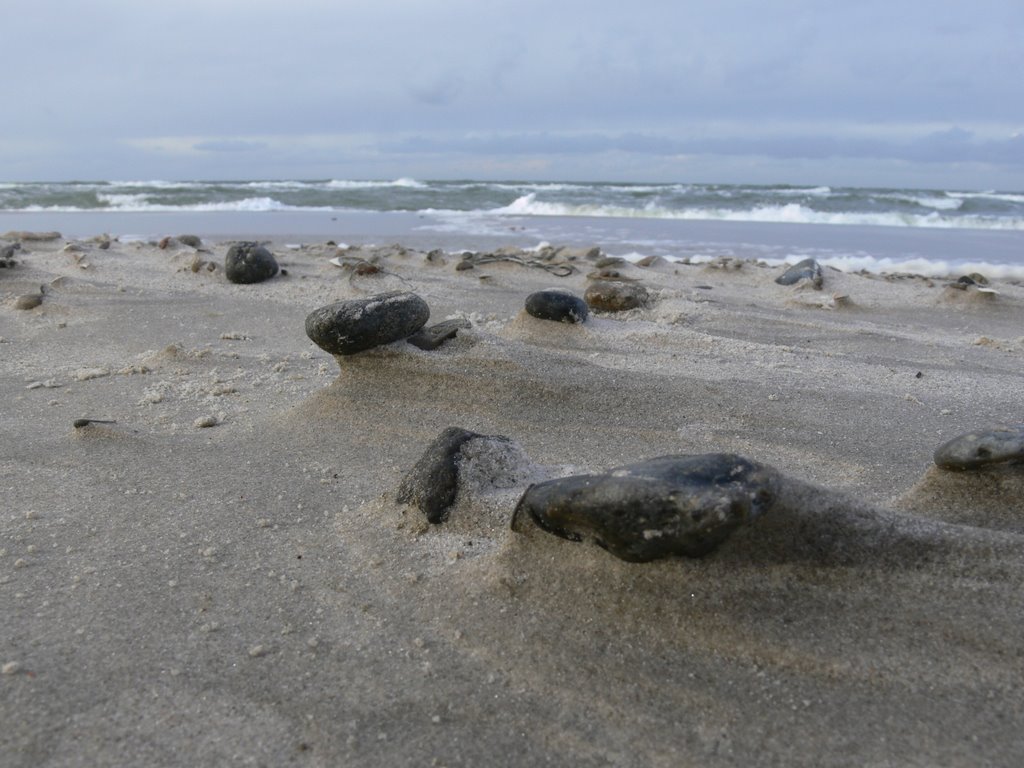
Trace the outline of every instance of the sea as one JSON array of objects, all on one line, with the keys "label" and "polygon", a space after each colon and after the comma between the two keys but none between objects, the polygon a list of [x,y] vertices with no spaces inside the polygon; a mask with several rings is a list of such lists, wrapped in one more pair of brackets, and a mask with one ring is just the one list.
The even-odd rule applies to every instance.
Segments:
[{"label": "sea", "polygon": [[682,183],[567,183],[512,181],[435,181],[402,178],[390,180],[100,181],[0,183],[0,230],[56,230],[71,238],[107,233],[126,239],[190,233],[202,236],[292,239],[298,242],[326,239],[349,244],[401,242],[412,247],[442,247],[453,251],[510,245],[527,248],[543,245],[600,246],[605,253],[634,259],[652,255],[697,261],[729,256],[781,264],[809,257],[844,271],[901,272],[938,276],[977,271],[992,277],[1024,278],[1024,191]]}]

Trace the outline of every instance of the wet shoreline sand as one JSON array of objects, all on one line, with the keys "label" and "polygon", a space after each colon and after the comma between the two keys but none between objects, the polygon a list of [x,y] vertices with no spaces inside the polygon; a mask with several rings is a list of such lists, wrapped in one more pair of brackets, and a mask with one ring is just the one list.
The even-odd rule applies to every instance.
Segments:
[{"label": "wet shoreline sand", "polygon": [[[5,497],[0,577],[3,746],[11,765],[369,764],[612,765],[1010,765],[1024,756],[1021,734],[1020,478],[1010,469],[951,475],[932,466],[932,451],[949,438],[977,427],[1021,419],[1024,287],[993,278],[990,292],[948,287],[945,279],[826,273],[823,291],[775,284],[779,269],[744,260],[614,267],[652,292],[647,308],[596,314],[579,327],[538,320],[521,312],[526,294],[552,285],[582,294],[596,265],[579,252],[568,277],[505,261],[457,272],[458,255],[390,247],[350,250],[278,236],[271,246],[286,274],[255,285],[232,285],[223,278],[224,240],[205,238],[202,248],[134,242],[25,242],[16,267],[0,271],[0,385],[5,407],[0,482]],[[626,564],[596,546],[507,527],[518,488],[466,490],[444,525],[431,526],[394,498],[401,479],[435,437],[449,425],[512,439],[536,465],[591,472],[658,455],[731,452],[768,464],[794,482],[788,507],[743,529],[706,558]],[[303,318],[319,305],[393,290],[413,290],[430,304],[431,323],[457,316],[473,326],[431,353],[400,342],[337,362],[305,338]],[[330,264],[332,258],[373,261],[380,271],[363,275]],[[14,310],[11,300],[47,286],[36,309]],[[81,417],[115,422],[73,427]]]}]

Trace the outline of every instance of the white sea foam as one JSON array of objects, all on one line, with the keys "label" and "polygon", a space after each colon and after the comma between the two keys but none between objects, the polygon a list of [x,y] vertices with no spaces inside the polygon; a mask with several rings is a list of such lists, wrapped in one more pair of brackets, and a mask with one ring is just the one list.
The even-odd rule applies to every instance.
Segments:
[{"label": "white sea foam", "polygon": [[333,189],[387,188],[427,188],[428,185],[414,179],[404,177],[391,181],[370,181],[348,180],[332,180],[326,183],[326,187]]},{"label": "white sea foam", "polygon": [[676,210],[661,208],[652,203],[642,208],[632,208],[598,205],[575,205],[537,201],[535,192],[519,197],[509,205],[489,212],[502,215],[537,216],[577,216],[627,218],[654,218],[688,220],[712,220],[746,222],[911,227],[1024,230],[1024,219],[975,216],[942,217],[937,211],[927,214],[913,214],[897,212],[830,212],[816,211],[797,203],[778,205],[763,205],[741,210],[718,208],[687,208]]},{"label": "white sea foam", "polygon": [[1024,194],[1006,193],[1001,193],[990,191],[984,192],[947,192],[946,194],[954,197],[966,199],[976,198],[981,199],[989,199],[1017,203],[1024,203]]}]

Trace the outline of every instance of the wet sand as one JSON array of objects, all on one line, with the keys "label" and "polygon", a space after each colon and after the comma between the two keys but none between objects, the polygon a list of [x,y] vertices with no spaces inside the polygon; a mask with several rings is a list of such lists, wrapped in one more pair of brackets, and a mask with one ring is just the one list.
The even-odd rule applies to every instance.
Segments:
[{"label": "wet sand", "polygon": [[[582,295],[595,265],[579,252],[568,277],[505,261],[456,272],[459,257],[397,247],[343,252],[321,242],[279,238],[270,246],[287,274],[256,285],[230,285],[222,273],[226,241],[206,239],[201,249],[143,242],[25,241],[14,268],[0,270],[0,431],[0,611],[0,750],[4,765],[766,765],[1016,765],[1024,757],[1022,487],[1019,468],[950,474],[931,464],[936,446],[976,427],[1021,421],[1024,287],[993,279],[993,293],[949,288],[946,280],[826,272],[823,291],[774,284],[781,270],[747,261],[615,267],[652,291],[651,305],[570,326],[532,318],[521,311],[526,294],[558,286]],[[744,528],[705,558],[626,564],[595,545],[508,527],[521,487],[464,486],[447,523],[434,527],[394,498],[401,479],[437,435],[449,425],[509,437],[531,464],[559,473],[593,471],[665,454],[733,452],[775,468],[789,483],[785,505]],[[306,338],[303,319],[320,305],[392,290],[413,290],[429,303],[432,322],[459,316],[473,326],[431,353],[400,342],[337,361]],[[336,257],[374,261],[381,271],[363,276],[329,263]],[[14,298],[46,287],[39,307],[18,311]],[[114,421],[73,427],[80,418]]]}]

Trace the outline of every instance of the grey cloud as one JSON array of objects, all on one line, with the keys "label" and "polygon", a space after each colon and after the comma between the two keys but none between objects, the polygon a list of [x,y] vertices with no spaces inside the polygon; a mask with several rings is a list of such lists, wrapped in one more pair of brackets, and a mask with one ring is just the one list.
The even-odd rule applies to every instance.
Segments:
[{"label": "grey cloud", "polygon": [[201,151],[219,153],[254,152],[265,150],[268,146],[266,143],[239,139],[226,139],[222,140],[210,140],[198,142],[193,145],[194,149]]}]

